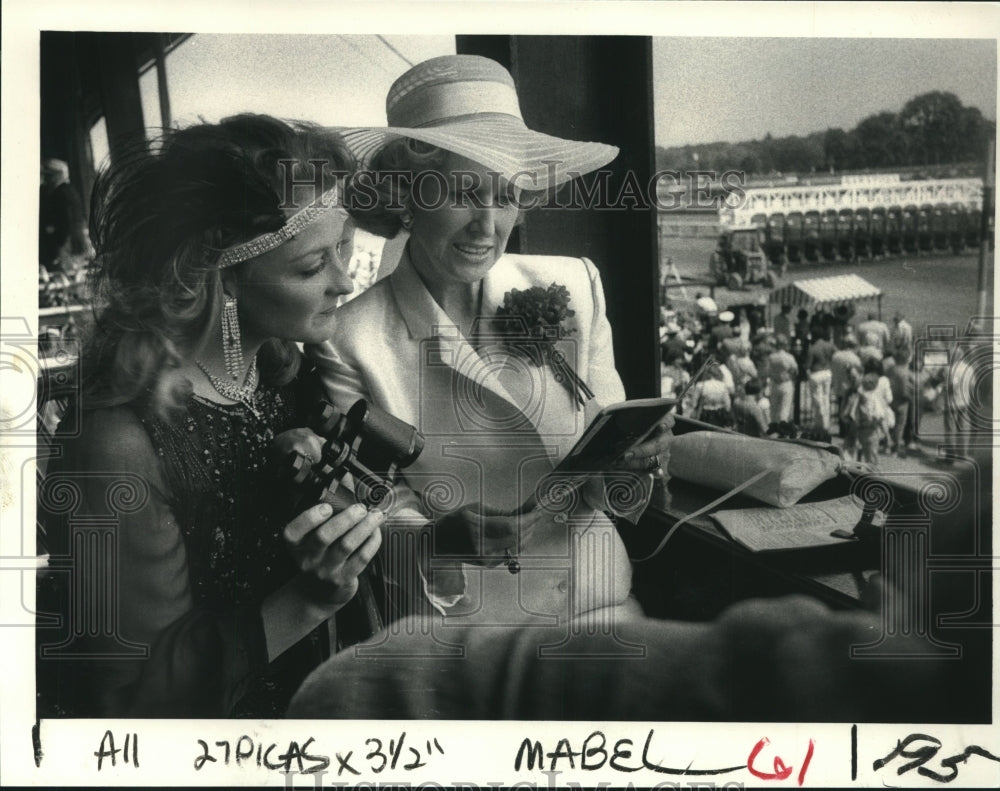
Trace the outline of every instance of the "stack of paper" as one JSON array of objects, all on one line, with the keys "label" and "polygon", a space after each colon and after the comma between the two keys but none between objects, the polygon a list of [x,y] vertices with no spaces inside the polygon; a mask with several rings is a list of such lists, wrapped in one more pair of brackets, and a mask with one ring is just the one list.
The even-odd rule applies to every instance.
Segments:
[{"label": "stack of paper", "polygon": [[845,538],[833,535],[834,531],[852,532],[862,517],[863,510],[857,499],[851,496],[845,496],[837,499],[815,503],[798,504],[785,508],[766,507],[719,511],[711,515],[731,538],[755,552],[790,550],[832,545],[842,545],[846,542]]}]

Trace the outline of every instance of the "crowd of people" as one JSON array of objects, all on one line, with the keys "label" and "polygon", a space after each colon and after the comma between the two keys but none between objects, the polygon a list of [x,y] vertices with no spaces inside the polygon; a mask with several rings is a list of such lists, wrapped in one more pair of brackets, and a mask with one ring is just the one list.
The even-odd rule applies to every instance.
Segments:
[{"label": "crowd of people", "polygon": [[923,370],[922,361],[914,361],[914,329],[900,310],[893,315],[891,326],[870,312],[858,318],[848,303],[829,311],[800,309],[793,315],[791,305],[783,304],[768,326],[760,305],[720,311],[712,298],[698,294],[691,310],[661,309],[661,394],[679,398],[678,412],[704,422],[754,436],[802,437],[819,441],[838,441],[846,457],[876,465],[882,453],[903,457],[919,451],[920,414],[947,406],[952,416],[963,410],[969,397],[948,386],[944,370]]}]

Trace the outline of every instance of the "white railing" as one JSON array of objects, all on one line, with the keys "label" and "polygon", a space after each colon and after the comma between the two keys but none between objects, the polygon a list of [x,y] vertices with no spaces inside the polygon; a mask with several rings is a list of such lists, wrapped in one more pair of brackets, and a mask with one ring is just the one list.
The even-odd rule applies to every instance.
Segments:
[{"label": "white railing", "polygon": [[[724,205],[719,212],[719,219],[723,224],[738,225],[749,223],[755,215],[796,212],[868,208],[932,204],[960,204],[969,209],[979,210],[982,204],[983,181],[978,178],[962,178],[898,182],[880,181],[809,186],[799,185],[780,187],[758,187],[745,189],[745,197],[736,205]],[[733,201],[739,196],[731,195]]]}]

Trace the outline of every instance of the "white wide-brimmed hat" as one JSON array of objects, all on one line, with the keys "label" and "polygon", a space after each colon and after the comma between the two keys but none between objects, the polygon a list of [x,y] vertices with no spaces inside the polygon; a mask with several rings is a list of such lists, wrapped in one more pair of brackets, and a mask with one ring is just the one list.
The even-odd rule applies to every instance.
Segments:
[{"label": "white wide-brimmed hat", "polygon": [[387,127],[364,127],[339,130],[362,167],[370,166],[373,157],[390,141],[400,138],[412,138],[463,156],[502,176],[522,189],[545,190],[606,165],[617,156],[619,148],[601,143],[569,140],[533,131],[523,121],[513,79],[505,68],[491,59],[473,55],[447,55],[418,63],[394,82],[386,98]]}]

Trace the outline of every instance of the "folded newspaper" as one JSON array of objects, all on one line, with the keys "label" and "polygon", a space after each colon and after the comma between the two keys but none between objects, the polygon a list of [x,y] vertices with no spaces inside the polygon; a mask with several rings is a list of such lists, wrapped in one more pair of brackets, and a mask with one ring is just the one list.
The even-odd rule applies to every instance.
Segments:
[{"label": "folded newspaper", "polygon": [[755,552],[791,550],[845,544],[845,539],[862,519],[863,511],[858,499],[849,495],[837,499],[813,503],[802,503],[783,508],[766,507],[718,511],[711,516],[732,539]]}]

